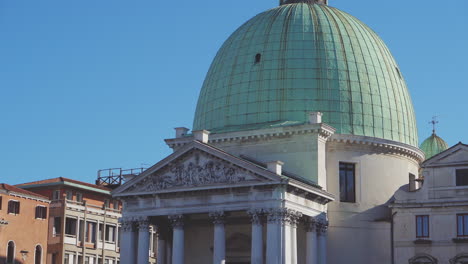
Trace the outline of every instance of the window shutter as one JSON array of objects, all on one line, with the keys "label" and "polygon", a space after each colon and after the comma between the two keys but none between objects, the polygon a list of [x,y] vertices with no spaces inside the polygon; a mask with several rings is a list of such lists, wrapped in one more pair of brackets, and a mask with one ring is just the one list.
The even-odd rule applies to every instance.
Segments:
[{"label": "window shutter", "polygon": [[38,206],[36,206],[35,211],[35,218],[37,218],[35,219],[40,218],[40,207]]},{"label": "window shutter", "polygon": [[17,202],[17,210],[16,214],[19,214],[20,212],[20,202]]}]

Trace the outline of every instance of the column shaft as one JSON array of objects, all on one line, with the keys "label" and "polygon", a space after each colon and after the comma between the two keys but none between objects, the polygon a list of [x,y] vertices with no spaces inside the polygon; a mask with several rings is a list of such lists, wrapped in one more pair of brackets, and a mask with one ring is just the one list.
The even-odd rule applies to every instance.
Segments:
[{"label": "column shaft", "polygon": [[225,239],[225,228],[224,223],[216,223],[214,227],[214,245],[213,260],[213,264],[224,264],[225,262],[225,254],[226,256],[225,247],[226,246]]},{"label": "column shaft", "polygon": [[173,238],[172,259],[172,263],[175,264],[184,264],[184,231],[183,227],[174,227],[173,234]]},{"label": "column shaft", "polygon": [[316,222],[312,219],[310,219],[306,224],[306,264],[318,264],[318,245],[317,241]]},{"label": "column shaft", "polygon": [[148,264],[149,262],[149,251],[150,241],[149,226],[149,222],[147,218],[143,218],[139,219],[138,224],[138,250],[137,263],[140,264]]},{"label": "column shaft", "polygon": [[184,257],[185,259],[184,250],[185,250],[184,245],[184,216],[182,215],[172,215],[168,216],[173,228],[173,234],[172,257],[172,264],[184,264]]},{"label": "column shaft", "polygon": [[281,224],[278,220],[274,222],[270,221],[267,225],[267,242],[266,263],[271,264],[281,264],[282,255],[281,244]]},{"label": "column shaft", "polygon": [[[133,229],[133,222],[129,220],[123,220],[122,223],[122,231],[121,252],[121,263],[124,264],[132,264],[136,263],[136,249],[137,235],[135,231]],[[83,258],[84,260],[84,255]]]},{"label": "column shaft", "polygon": [[254,223],[256,222],[252,223],[252,238],[251,259],[251,264],[263,264],[263,227],[261,223]]},{"label": "column shaft", "polygon": [[327,262],[327,236],[328,222],[325,220],[323,220],[318,223],[317,227],[318,241],[318,254],[319,264],[326,264]]}]

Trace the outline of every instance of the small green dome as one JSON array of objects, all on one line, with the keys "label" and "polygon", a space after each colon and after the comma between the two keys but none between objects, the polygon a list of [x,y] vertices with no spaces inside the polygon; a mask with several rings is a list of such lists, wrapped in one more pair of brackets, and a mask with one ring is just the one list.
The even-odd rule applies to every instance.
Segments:
[{"label": "small green dome", "polygon": [[448,145],[443,139],[438,136],[433,132],[434,133],[421,144],[420,149],[425,153],[426,159],[428,159],[448,149]]},{"label": "small green dome", "polygon": [[337,133],[359,135],[387,139],[418,146],[417,130],[412,102],[402,75],[392,55],[378,35],[356,18],[333,7],[304,0],[303,3],[284,4],[255,16],[232,34],[219,50],[209,70],[200,93],[192,130],[206,129],[215,132],[241,131],[274,126],[305,123],[308,119],[308,112],[323,112],[323,121],[336,128]]}]

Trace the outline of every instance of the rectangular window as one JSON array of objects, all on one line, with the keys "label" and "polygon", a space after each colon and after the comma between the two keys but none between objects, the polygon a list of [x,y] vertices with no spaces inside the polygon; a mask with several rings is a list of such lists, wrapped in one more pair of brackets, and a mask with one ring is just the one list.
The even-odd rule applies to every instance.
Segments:
[{"label": "rectangular window", "polygon": [[95,243],[96,241],[96,228],[97,224],[92,222],[87,222],[86,224],[85,241],[86,242],[91,243]]},{"label": "rectangular window", "polygon": [[77,219],[67,217],[66,219],[65,228],[65,234],[67,235],[76,236],[77,234],[77,229],[76,231],[77,223]]},{"label": "rectangular window", "polygon": [[459,169],[457,170],[456,171],[456,186],[468,186],[468,169]]},{"label": "rectangular window", "polygon": [[351,163],[341,163],[340,161],[339,168],[339,172],[340,194],[340,201],[343,202],[355,203],[356,201],[355,182],[355,164]]},{"label": "rectangular window", "polygon": [[104,203],[105,208],[109,208],[110,206],[110,202],[107,198],[106,200],[105,198]]},{"label": "rectangular window", "polygon": [[66,193],[66,199],[71,201],[72,199],[73,201],[73,192],[69,190],[67,190]]},{"label": "rectangular window", "polygon": [[56,236],[61,234],[61,217],[54,217],[53,234],[53,236]]},{"label": "rectangular window", "polygon": [[46,219],[47,217],[47,207],[41,206],[36,206],[35,218],[38,219]]},{"label": "rectangular window", "polygon": [[120,209],[119,208],[119,201],[118,200],[114,200],[113,203],[113,208],[116,210]]},{"label": "rectangular window", "polygon": [[419,238],[428,238],[429,236],[429,216],[427,215],[419,215],[421,216],[416,216],[416,237]]},{"label": "rectangular window", "polygon": [[18,215],[20,212],[20,203],[19,201],[11,200],[8,203],[8,213],[11,214]]},{"label": "rectangular window", "polygon": [[79,202],[83,202],[83,195],[80,193],[76,193],[76,201]]},{"label": "rectangular window", "polygon": [[2,210],[2,196],[0,196],[0,210]]},{"label": "rectangular window", "polygon": [[115,242],[115,232],[116,228],[115,226],[107,225],[106,224],[105,241],[108,242]]},{"label": "rectangular window", "polygon": [[86,256],[85,259],[85,264],[90,264],[90,257]]},{"label": "rectangular window", "polygon": [[460,237],[468,237],[468,214],[458,214],[457,217],[457,236]]},{"label": "rectangular window", "polygon": [[59,200],[60,198],[60,190],[54,190],[53,193],[53,195],[52,199],[55,200]]}]

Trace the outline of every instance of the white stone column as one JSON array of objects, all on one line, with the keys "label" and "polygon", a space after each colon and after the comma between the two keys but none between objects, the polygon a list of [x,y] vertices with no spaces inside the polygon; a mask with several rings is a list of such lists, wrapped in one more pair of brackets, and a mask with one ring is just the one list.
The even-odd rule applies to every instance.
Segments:
[{"label": "white stone column", "polygon": [[225,222],[226,214],[221,211],[219,212],[212,212],[208,214],[213,221],[214,227],[213,258],[213,264],[224,264],[226,260],[226,245],[225,226]]},{"label": "white stone column", "polygon": [[328,223],[326,220],[323,220],[319,221],[317,226],[318,248],[318,254],[319,264],[327,264],[327,237]]},{"label": "white stone column", "polygon": [[282,259],[284,253],[282,249],[282,245],[281,241],[282,233],[283,218],[278,212],[279,209],[273,209],[268,211],[267,220],[267,240],[266,259],[266,263],[271,264],[282,264]]},{"label": "white stone column", "polygon": [[148,217],[139,217],[137,222],[138,228],[138,250],[137,263],[140,264],[148,264],[149,262],[149,247],[150,243],[149,226],[149,221]]},{"label": "white stone column", "polygon": [[262,210],[258,209],[259,210],[250,210],[246,213],[250,214],[252,226],[251,257],[251,264],[262,264],[264,263],[263,258],[264,260],[263,249],[263,233],[262,214]]},{"label": "white stone column", "polygon": [[173,237],[172,258],[172,264],[184,264],[184,216],[182,215],[172,215],[170,216],[169,217],[169,221],[170,219],[173,229]]},{"label": "white stone column", "polygon": [[318,264],[318,251],[317,234],[316,229],[317,231],[317,223],[315,219],[311,217],[310,217],[306,220],[305,224],[306,234],[306,264]]},{"label": "white stone column", "polygon": [[136,264],[136,253],[137,235],[134,229],[134,221],[130,218],[121,218],[122,228],[122,236],[120,256],[121,256],[121,264]]}]

